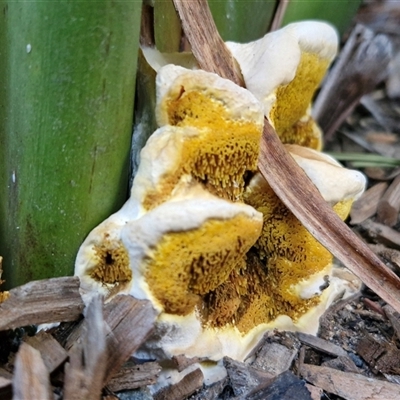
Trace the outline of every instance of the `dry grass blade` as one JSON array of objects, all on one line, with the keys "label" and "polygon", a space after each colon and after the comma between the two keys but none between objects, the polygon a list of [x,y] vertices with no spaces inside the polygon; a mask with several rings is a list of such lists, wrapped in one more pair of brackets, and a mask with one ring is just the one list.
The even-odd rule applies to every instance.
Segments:
[{"label": "dry grass blade", "polygon": [[[400,281],[379,259],[339,218],[331,209],[322,198],[316,188],[285,150],[276,133],[269,123],[265,120],[259,167],[261,172],[276,193],[286,205],[312,234],[366,284],[395,309],[400,312]],[[200,65],[203,69],[217,73],[226,78],[233,76],[235,82],[240,82],[240,78],[230,61],[221,64],[221,55],[226,53],[226,49],[221,40],[208,9],[207,0],[197,0],[189,2],[182,0],[173,0],[181,20],[185,33],[189,40],[193,51]]]}]

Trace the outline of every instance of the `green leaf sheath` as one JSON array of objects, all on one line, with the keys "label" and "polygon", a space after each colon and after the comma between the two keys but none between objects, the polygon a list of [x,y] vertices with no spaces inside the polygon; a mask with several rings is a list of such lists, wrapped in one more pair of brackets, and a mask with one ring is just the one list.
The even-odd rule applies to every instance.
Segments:
[{"label": "green leaf sheath", "polygon": [[363,0],[311,0],[307,1],[299,0],[291,0],[289,3],[284,16],[282,26],[284,26],[292,22],[310,19],[323,20],[335,25],[341,35],[349,28],[352,19],[356,13]]},{"label": "green leaf sheath", "polygon": [[157,49],[161,52],[175,52],[179,51],[182,32],[180,21],[174,7],[172,0],[154,0],[154,30],[155,42]]},{"label": "green leaf sheath", "polygon": [[4,257],[3,270],[9,288],[31,280],[72,274],[76,253],[81,243],[90,230],[122,205],[127,196],[127,191],[135,80],[141,13],[141,1],[119,1],[104,0],[100,2],[86,1],[40,2],[4,1],[0,3],[0,254]]},{"label": "green leaf sheath", "polygon": [[243,43],[258,39],[267,33],[273,17],[277,1],[275,0],[252,0],[248,1],[238,0],[207,0],[219,32],[224,41],[233,41]]}]

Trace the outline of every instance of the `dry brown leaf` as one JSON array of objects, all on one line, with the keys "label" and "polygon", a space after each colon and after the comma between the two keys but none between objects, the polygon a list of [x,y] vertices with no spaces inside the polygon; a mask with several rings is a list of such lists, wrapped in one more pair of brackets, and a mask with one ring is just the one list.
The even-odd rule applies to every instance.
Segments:
[{"label": "dry brown leaf", "polygon": [[[392,271],[388,270],[376,255],[340,219],[322,198],[316,188],[284,148],[276,133],[267,120],[265,119],[259,166],[260,171],[276,193],[285,204],[312,234],[318,240],[341,261],[369,287],[394,308],[400,312],[400,280]],[[232,58],[219,35],[212,17],[206,0],[193,0],[189,2],[182,0],[173,0],[181,21],[186,36],[191,44],[192,50],[201,68],[211,72],[217,73],[223,77],[240,84],[242,79]]]}]

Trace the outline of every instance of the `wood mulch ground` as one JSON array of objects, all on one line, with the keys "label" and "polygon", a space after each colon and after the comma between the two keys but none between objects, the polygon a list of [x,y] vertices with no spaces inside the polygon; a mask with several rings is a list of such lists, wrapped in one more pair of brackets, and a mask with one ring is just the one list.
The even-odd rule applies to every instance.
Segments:
[{"label": "wood mulch ground", "polygon": [[[193,370],[179,383],[152,396],[148,387],[158,381],[162,366],[153,361],[138,363],[132,356],[151,332],[156,316],[149,302],[137,300],[129,296],[118,296],[105,305],[99,297],[94,299],[82,317],[84,305],[79,292],[79,280],[75,276],[28,283],[10,291],[9,298],[0,304],[0,399],[6,399],[162,399],[192,399],[201,400],[222,399],[315,400],[319,399],[374,400],[400,399],[400,314],[365,286],[357,295],[333,304],[322,318],[318,337],[292,332],[269,332],[243,363],[225,357],[223,361],[228,377],[211,386],[206,387],[200,369]],[[320,110],[319,120],[328,134],[326,146],[329,151],[371,153],[400,160],[400,38],[398,30],[400,7],[396,2],[375,1],[362,8],[357,18],[372,32],[358,25],[357,37],[368,38],[368,45],[353,42],[347,52],[346,67],[335,77],[326,79],[324,87],[331,87],[328,95],[321,89]],[[369,177],[369,189],[355,205],[348,223],[370,246],[395,273],[400,276],[400,167],[384,168],[377,166],[361,169]],[[377,76],[376,69],[383,68],[382,37],[377,40],[378,35],[385,35],[392,46],[387,71]],[[199,361],[181,356],[174,359],[177,369],[184,370]],[[371,50],[378,46],[368,67],[360,67],[367,47]],[[37,332],[36,325],[64,321],[59,326]],[[353,89],[344,94],[343,87],[349,89],[349,82],[355,82]],[[356,161],[347,163],[348,167],[358,167]]]}]

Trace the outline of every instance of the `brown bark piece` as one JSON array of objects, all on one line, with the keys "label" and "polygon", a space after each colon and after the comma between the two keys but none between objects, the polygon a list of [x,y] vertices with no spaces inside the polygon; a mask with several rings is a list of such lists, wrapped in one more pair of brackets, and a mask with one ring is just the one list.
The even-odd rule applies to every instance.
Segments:
[{"label": "brown bark piece", "polygon": [[3,368],[0,368],[0,377],[10,380],[12,379],[12,373]]},{"label": "brown bark piece", "polygon": [[386,305],[382,307],[393,328],[395,332],[398,339],[400,340],[400,313],[395,311],[390,305]]},{"label": "brown bark piece", "polygon": [[304,344],[317,350],[333,356],[345,356],[347,355],[346,351],[341,348],[341,347],[334,344],[316,336],[299,332],[297,334],[298,339]]},{"label": "brown bark piece", "polygon": [[85,375],[85,371],[82,358],[83,349],[83,345],[80,343],[76,343],[72,347],[69,352],[69,362],[66,363],[64,369],[65,376],[64,379],[64,400],[78,400],[84,398],[89,395],[89,390]]},{"label": "brown bark piece", "polygon": [[200,369],[196,369],[189,373],[177,383],[169,386],[162,389],[154,395],[154,400],[184,400],[192,394],[203,386],[204,376]]},{"label": "brown bark piece", "polygon": [[229,383],[229,379],[225,378],[209,386],[204,387],[204,388],[197,393],[191,396],[190,400],[214,400],[219,399],[221,394]]},{"label": "brown bark piece", "polygon": [[377,211],[379,202],[386,190],[388,186],[387,182],[381,182],[376,184],[362,194],[362,195],[358,200],[353,203],[350,215],[351,219],[350,223],[353,225],[358,224],[362,222],[375,215]]},{"label": "brown bark piece", "polygon": [[177,368],[178,372],[182,372],[185,369],[191,365],[207,360],[204,358],[195,357],[189,358],[183,355],[179,355],[177,356],[173,356],[172,359]]},{"label": "brown bark piece", "polygon": [[393,344],[385,342],[379,342],[370,335],[367,335],[360,340],[357,347],[357,352],[369,365],[374,372],[378,372],[397,375],[400,374],[400,350]]},{"label": "brown bark piece", "polygon": [[64,321],[72,321],[78,318],[84,308],[84,304],[79,293],[79,278],[75,277],[62,277],[30,282],[20,287],[10,290],[8,299],[0,304],[0,330],[6,330],[28,325]]},{"label": "brown bark piece", "polygon": [[1,390],[5,388],[10,386],[12,382],[12,380],[10,379],[5,378],[1,376],[0,377],[0,390]]},{"label": "brown bark piece", "polygon": [[377,212],[377,221],[391,227],[397,223],[399,215],[400,207],[400,174],[394,180],[386,191],[383,196],[379,202]]},{"label": "brown bark piece", "polygon": [[310,393],[312,400],[321,400],[321,399],[323,395],[323,391],[322,389],[310,384],[305,384],[305,386]]},{"label": "brown bark piece", "polygon": [[[104,386],[108,383],[113,376],[139,347],[144,341],[153,328],[157,313],[148,300],[138,300],[128,295],[117,295],[108,303],[103,306],[103,314],[106,332],[106,344],[108,357],[106,361],[106,375],[104,379]],[[70,349],[85,336],[85,325],[83,320],[78,327],[73,331],[66,341],[66,350]]]},{"label": "brown bark piece", "polygon": [[334,394],[348,400],[398,400],[400,397],[400,385],[395,384],[380,380],[368,378],[360,374],[345,372],[330,368],[317,366],[313,365],[303,364],[300,371],[303,378],[314,385],[321,388],[327,392]]},{"label": "brown bark piece", "polygon": [[26,343],[22,343],[16,357],[14,374],[13,379],[13,400],[24,400],[28,399],[33,400],[50,400],[52,396],[50,388],[49,373],[40,355],[39,351],[33,348]]},{"label": "brown bark piece", "polygon": [[4,399],[7,400],[12,398],[12,374],[6,370],[2,368],[0,368],[0,399]]},{"label": "brown bark piece", "polygon": [[392,249],[385,246],[381,244],[371,244],[370,247],[374,252],[376,254],[383,258],[386,262],[390,263],[393,269],[398,273],[400,272],[400,251],[398,250]]},{"label": "brown bark piece", "polygon": [[226,368],[230,383],[235,396],[241,396],[243,397],[247,395],[258,387],[265,387],[272,382],[275,375],[271,373],[262,371],[246,364],[242,362],[236,361],[228,357],[224,357],[223,362],[225,368]]},{"label": "brown bark piece", "polygon": [[99,400],[103,385],[103,380],[105,373],[107,354],[105,335],[105,328],[102,310],[102,300],[99,296],[95,296],[89,304],[83,326],[84,334],[81,340],[74,345],[70,351],[70,361],[65,365],[64,400],[77,400],[81,399],[90,400]]},{"label": "brown bark piece", "polygon": [[[267,338],[265,343],[258,352],[255,359],[252,364],[253,367],[276,376],[289,369],[300,348],[300,343],[291,333],[284,333],[272,338]],[[278,339],[281,343],[277,343]]]},{"label": "brown bark piece", "polygon": [[106,374],[104,382],[106,384],[111,378],[140,346],[151,332],[153,328],[157,313],[148,300],[138,300],[128,295],[118,295],[104,306],[104,319],[110,329],[106,336],[106,340],[108,355]]},{"label": "brown bark piece", "polygon": [[58,367],[67,359],[68,355],[67,351],[49,334],[43,331],[41,331],[34,336],[26,336],[23,341],[40,352],[41,356],[46,367],[51,374],[54,370]]},{"label": "brown bark piece", "polygon": [[161,368],[159,364],[155,362],[149,362],[142,364],[137,364],[130,362],[128,362],[116,373],[110,381],[107,386],[112,392],[118,392],[124,390],[129,390],[134,389],[148,385],[155,384],[160,373],[161,372]]}]

